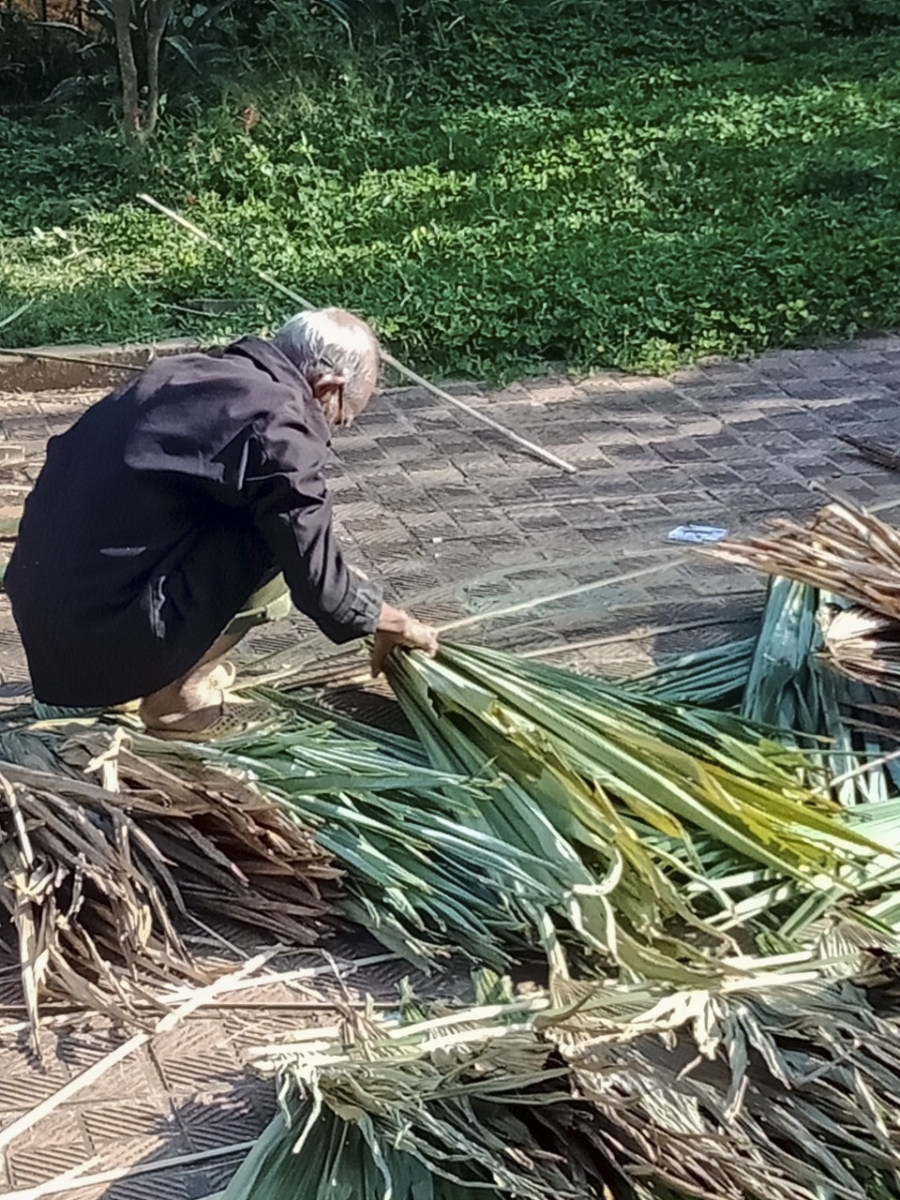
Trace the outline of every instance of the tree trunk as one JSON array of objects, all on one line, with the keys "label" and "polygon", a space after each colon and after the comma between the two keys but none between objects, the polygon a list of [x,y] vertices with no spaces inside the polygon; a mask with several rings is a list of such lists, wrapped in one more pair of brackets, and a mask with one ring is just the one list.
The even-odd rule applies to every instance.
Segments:
[{"label": "tree trunk", "polygon": [[138,71],[135,60],[131,28],[131,0],[113,0],[116,38],[122,88],[123,116],[123,129],[128,141],[141,141],[143,133],[143,121],[140,103]]},{"label": "tree trunk", "polygon": [[143,137],[151,137],[158,122],[160,97],[159,74],[159,62],[162,39],[172,14],[173,0],[148,0],[146,10],[147,32],[147,82],[148,88],[147,105],[143,129]]}]

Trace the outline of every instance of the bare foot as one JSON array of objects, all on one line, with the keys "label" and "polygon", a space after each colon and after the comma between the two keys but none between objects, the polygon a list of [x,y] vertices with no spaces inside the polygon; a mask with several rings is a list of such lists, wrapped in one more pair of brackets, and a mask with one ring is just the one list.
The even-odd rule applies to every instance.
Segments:
[{"label": "bare foot", "polygon": [[142,702],[139,711],[140,718],[148,730],[193,732],[197,732],[209,727],[223,714],[223,703],[220,692],[218,701],[190,711],[164,711],[164,706],[154,703],[159,695],[158,693]]},{"label": "bare foot", "polygon": [[225,690],[234,680],[234,668],[231,664],[221,663],[211,668],[208,664],[200,666],[181,679],[142,700],[139,711],[142,722],[150,730],[192,732],[198,732],[211,726],[224,712]]}]

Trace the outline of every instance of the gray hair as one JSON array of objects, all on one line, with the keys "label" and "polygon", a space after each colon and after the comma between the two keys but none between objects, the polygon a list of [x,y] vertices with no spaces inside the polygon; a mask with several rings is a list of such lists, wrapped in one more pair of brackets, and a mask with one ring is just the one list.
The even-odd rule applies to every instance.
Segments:
[{"label": "gray hair", "polygon": [[377,382],[379,365],[379,344],[367,324],[346,310],[335,308],[302,311],[291,317],[274,336],[273,343],[301,372],[324,363],[344,377],[344,402],[351,414],[356,415],[364,408]]}]

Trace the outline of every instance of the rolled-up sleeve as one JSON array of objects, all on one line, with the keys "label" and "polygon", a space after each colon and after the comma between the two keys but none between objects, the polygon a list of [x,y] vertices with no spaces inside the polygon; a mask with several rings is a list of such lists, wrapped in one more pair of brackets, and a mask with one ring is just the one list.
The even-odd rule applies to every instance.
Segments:
[{"label": "rolled-up sleeve", "polygon": [[376,631],[382,604],[382,586],[363,577],[347,565],[332,526],[332,507],[324,472],[325,445],[300,419],[287,414],[276,416],[261,429],[257,429],[249,445],[242,488],[249,513],[285,577],[295,606],[312,620],[332,642],[343,643]]}]

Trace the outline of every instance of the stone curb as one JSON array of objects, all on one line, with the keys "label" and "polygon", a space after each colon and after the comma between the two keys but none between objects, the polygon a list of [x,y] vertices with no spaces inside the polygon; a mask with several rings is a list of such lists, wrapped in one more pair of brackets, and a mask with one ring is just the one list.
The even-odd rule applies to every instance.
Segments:
[{"label": "stone curb", "polygon": [[111,387],[127,378],[127,367],[131,365],[142,368],[154,357],[188,352],[205,348],[204,344],[192,339],[173,339],[155,343],[111,344],[41,347],[18,350],[0,356],[0,391],[11,392],[23,391],[34,392],[71,389]]},{"label": "stone curb", "polygon": [[[215,344],[184,338],[151,343],[77,345],[16,348],[7,353],[0,353],[0,393],[56,391],[81,388],[94,390],[107,387],[112,388],[127,379],[129,368],[142,369],[152,358],[213,349]],[[476,396],[484,393],[488,386],[485,381],[449,379],[437,381],[444,390],[461,396]],[[380,394],[391,396],[405,394],[416,390],[416,386],[401,382],[379,388]]]}]

